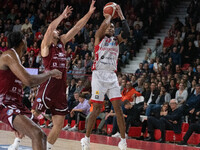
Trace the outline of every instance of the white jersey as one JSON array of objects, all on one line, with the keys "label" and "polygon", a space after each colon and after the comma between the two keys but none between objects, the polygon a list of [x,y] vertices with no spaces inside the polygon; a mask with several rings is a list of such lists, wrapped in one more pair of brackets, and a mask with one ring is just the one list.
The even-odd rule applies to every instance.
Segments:
[{"label": "white jersey", "polygon": [[119,52],[119,45],[115,37],[110,37],[105,36],[99,44],[95,46],[95,59],[92,68],[92,70],[104,70],[113,71],[117,71],[117,64]]}]

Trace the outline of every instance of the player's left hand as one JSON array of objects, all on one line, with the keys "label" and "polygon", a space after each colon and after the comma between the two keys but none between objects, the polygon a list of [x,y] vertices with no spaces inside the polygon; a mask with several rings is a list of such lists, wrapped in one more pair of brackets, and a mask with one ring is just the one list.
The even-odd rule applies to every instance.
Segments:
[{"label": "player's left hand", "polygon": [[73,8],[71,6],[67,6],[63,12],[62,14],[63,18],[68,18],[72,13]]},{"label": "player's left hand", "polygon": [[118,5],[116,6],[116,10],[118,14],[118,15],[122,21],[123,20],[125,19],[122,11],[120,6]]},{"label": "player's left hand", "polygon": [[94,5],[96,1],[94,0],[92,0],[92,2],[90,6],[89,13],[93,14],[96,8],[95,6],[94,8]]}]

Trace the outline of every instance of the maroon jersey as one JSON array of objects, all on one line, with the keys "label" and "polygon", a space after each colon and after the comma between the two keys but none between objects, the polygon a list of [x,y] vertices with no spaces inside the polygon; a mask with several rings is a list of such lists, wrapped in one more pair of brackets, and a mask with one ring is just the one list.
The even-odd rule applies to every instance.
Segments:
[{"label": "maroon jersey", "polygon": [[58,43],[57,45],[52,44],[49,49],[49,54],[48,56],[43,58],[43,61],[45,68],[46,71],[50,70],[57,69],[62,72],[62,79],[50,78],[45,83],[41,84],[37,95],[34,104],[33,108],[38,110],[39,111],[43,111],[46,109],[50,109],[52,114],[55,115],[65,115],[67,111],[68,107],[67,108],[66,91],[66,56],[64,51],[64,47],[63,43],[59,42]]},{"label": "maroon jersey", "polygon": [[10,71],[12,70],[0,70],[0,120],[9,125],[12,129],[13,127],[12,123],[13,119],[13,115],[19,115],[17,114],[26,115],[29,117],[33,116],[32,115],[30,111],[25,107],[23,106],[22,101],[23,90],[22,89],[22,82]]},{"label": "maroon jersey", "polygon": [[22,102],[21,102],[23,94],[22,83],[10,70],[0,70],[0,104],[4,104],[5,105],[14,103],[18,105],[22,105]]}]

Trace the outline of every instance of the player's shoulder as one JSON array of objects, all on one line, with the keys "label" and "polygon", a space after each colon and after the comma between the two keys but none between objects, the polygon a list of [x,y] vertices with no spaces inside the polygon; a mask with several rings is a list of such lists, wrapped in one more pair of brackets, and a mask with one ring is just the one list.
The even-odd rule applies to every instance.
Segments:
[{"label": "player's shoulder", "polygon": [[0,55],[1,59],[7,59],[12,58],[16,58],[16,54],[17,55],[15,51],[11,49],[8,49],[8,50],[4,52]]}]

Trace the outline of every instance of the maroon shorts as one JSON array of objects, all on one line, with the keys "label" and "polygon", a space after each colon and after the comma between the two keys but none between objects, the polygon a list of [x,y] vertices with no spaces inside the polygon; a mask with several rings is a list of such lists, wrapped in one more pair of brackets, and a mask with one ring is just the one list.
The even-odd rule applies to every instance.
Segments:
[{"label": "maroon shorts", "polygon": [[16,130],[13,127],[13,117],[17,115],[25,115],[32,120],[37,123],[37,121],[32,114],[28,109],[28,108],[22,106],[18,106],[14,104],[10,105],[0,105],[0,121],[1,121],[7,124],[14,130]]},{"label": "maroon shorts", "polygon": [[[68,113],[68,109],[66,97],[66,86],[60,83],[61,84],[58,84],[54,82],[49,80],[50,81],[46,83],[41,85],[39,89],[38,93],[35,99],[32,109],[37,110],[35,111],[43,112],[47,109],[49,109],[51,111],[52,115],[65,115]],[[59,85],[61,86],[58,86]]]}]

